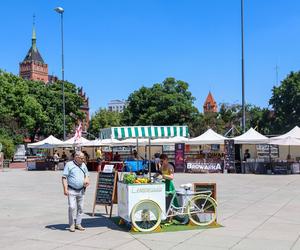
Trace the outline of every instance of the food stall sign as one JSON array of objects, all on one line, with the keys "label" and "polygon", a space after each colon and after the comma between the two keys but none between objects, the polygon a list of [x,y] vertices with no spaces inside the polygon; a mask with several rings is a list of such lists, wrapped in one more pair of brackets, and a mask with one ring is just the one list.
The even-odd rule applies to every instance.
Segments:
[{"label": "food stall sign", "polygon": [[216,162],[218,161],[212,162],[202,162],[198,161],[200,162],[187,162],[186,171],[187,172],[197,173],[201,172],[205,173],[209,172],[210,173],[222,172],[222,161]]},{"label": "food stall sign", "polygon": [[117,190],[118,172],[116,171],[112,173],[99,172],[97,178],[96,185],[95,198],[93,208],[93,214],[94,216],[95,206],[98,205],[104,205],[107,213],[107,206],[110,206],[110,218],[112,214],[113,204],[118,202],[117,201]]}]

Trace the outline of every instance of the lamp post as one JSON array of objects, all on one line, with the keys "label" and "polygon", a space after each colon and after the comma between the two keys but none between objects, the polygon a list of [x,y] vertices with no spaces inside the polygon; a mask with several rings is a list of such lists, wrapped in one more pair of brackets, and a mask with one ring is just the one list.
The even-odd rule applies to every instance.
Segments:
[{"label": "lamp post", "polygon": [[245,96],[244,71],[244,0],[241,0],[241,36],[242,60],[242,130],[244,134],[245,132],[246,123],[245,108]]},{"label": "lamp post", "polygon": [[64,84],[64,54],[63,31],[63,17],[64,9],[61,7],[57,7],[54,9],[59,15],[60,13],[61,19],[61,40],[62,58],[62,67],[61,72],[62,70],[62,90],[63,108],[63,139],[66,140],[66,129],[65,112],[65,101]]}]

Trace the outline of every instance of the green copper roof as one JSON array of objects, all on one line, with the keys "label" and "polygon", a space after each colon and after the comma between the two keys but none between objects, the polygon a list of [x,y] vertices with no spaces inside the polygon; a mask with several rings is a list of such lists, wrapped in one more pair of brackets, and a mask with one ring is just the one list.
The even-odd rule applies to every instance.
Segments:
[{"label": "green copper roof", "polygon": [[36,43],[36,35],[35,28],[33,25],[32,36],[32,45],[28,52],[27,53],[23,61],[36,61],[44,64],[44,61],[41,56],[37,48]]}]

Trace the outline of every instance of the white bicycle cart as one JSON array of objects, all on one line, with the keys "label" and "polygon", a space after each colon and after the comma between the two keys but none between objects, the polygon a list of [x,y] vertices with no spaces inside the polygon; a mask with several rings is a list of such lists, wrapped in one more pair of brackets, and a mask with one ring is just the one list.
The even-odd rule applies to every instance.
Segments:
[{"label": "white bicycle cart", "polygon": [[179,207],[174,206],[172,202],[175,196],[172,197],[171,204],[167,210],[166,205],[166,198],[165,183],[134,184],[125,184],[121,182],[118,182],[118,216],[131,223],[134,228],[143,232],[147,232],[155,230],[160,224],[162,220],[164,220],[173,215],[185,217],[195,225],[205,226],[210,224],[216,220],[216,210],[217,202],[206,192],[193,192],[187,193],[188,189],[184,185],[185,191],[185,200],[182,205]]},{"label": "white bicycle cart", "polygon": [[[161,221],[167,218],[161,211],[165,211],[166,202],[165,199],[165,183],[134,184],[125,184],[121,182],[118,182],[118,215],[125,220],[132,223],[133,226],[141,231],[140,228],[145,229],[142,231],[151,231],[158,227]],[[146,222],[147,220],[147,225],[141,225]]]}]

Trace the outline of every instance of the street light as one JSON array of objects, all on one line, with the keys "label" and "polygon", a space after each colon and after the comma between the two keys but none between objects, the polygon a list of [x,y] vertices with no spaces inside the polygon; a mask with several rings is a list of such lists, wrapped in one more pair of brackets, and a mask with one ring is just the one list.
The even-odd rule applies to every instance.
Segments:
[{"label": "street light", "polygon": [[63,107],[63,139],[66,140],[66,130],[65,113],[65,101],[64,84],[64,55],[63,32],[63,17],[64,9],[61,7],[56,7],[54,10],[58,13],[60,14],[61,18],[61,39],[62,57],[62,70],[61,68],[62,74],[62,89]]},{"label": "street light", "polygon": [[245,108],[245,92],[244,75],[244,0],[241,0],[241,35],[242,59],[242,130],[244,134],[245,132],[246,123]]}]

